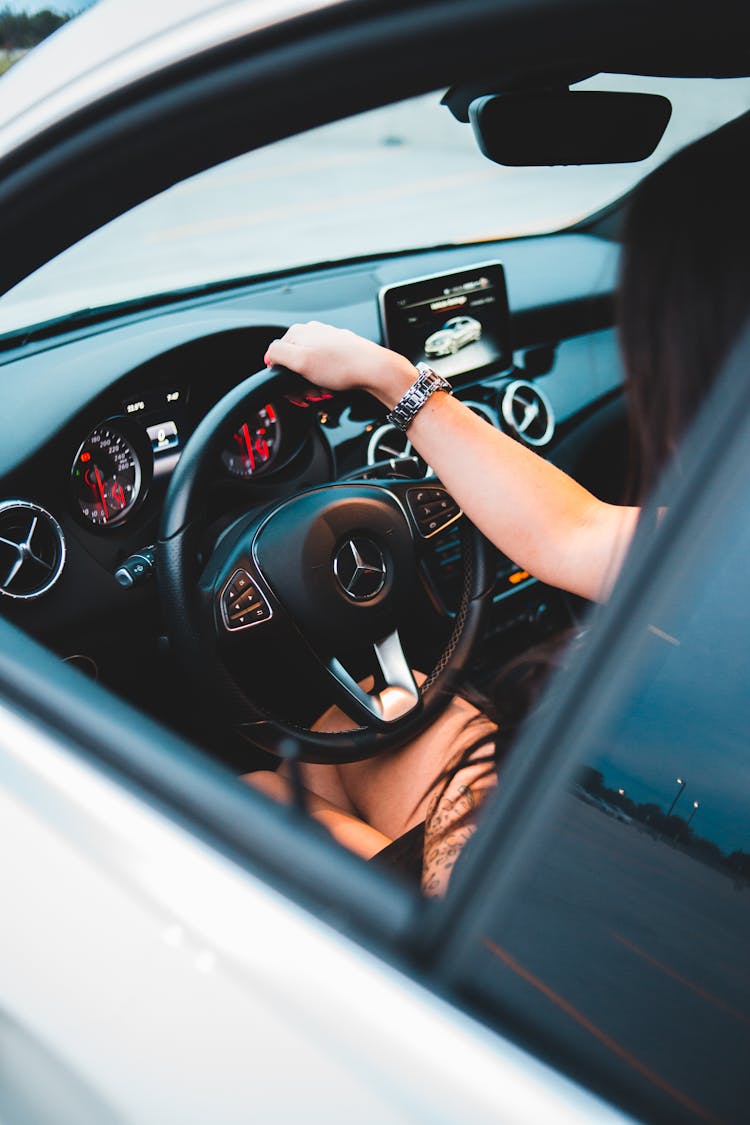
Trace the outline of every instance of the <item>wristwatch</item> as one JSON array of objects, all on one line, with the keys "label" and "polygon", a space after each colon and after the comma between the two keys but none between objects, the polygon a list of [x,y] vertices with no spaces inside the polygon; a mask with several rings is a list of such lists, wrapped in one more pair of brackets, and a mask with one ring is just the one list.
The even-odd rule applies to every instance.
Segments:
[{"label": "wristwatch", "polygon": [[451,384],[427,365],[421,362],[416,364],[419,375],[392,410],[386,416],[388,422],[400,430],[405,432],[417,413],[424,405],[433,393],[439,390],[452,394]]}]

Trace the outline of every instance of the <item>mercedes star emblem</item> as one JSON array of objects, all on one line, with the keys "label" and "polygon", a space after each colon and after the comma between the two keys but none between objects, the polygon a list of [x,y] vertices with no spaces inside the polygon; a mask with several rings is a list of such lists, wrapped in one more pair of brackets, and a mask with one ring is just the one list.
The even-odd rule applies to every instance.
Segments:
[{"label": "mercedes star emblem", "polygon": [[357,537],[346,541],[336,554],[334,561],[334,572],[345,593],[353,600],[360,601],[372,598],[378,594],[384,586],[386,578],[386,566],[382,553],[372,541],[363,537]]}]

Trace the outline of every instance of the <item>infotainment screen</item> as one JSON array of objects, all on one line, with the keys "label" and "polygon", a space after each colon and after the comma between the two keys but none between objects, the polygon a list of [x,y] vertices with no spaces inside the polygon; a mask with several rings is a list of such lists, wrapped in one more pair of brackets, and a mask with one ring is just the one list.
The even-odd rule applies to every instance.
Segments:
[{"label": "infotainment screen", "polygon": [[490,261],[462,271],[430,276],[383,288],[379,294],[383,333],[386,345],[416,363],[424,362],[449,379],[488,368],[500,370],[510,366],[509,313],[503,265]]}]

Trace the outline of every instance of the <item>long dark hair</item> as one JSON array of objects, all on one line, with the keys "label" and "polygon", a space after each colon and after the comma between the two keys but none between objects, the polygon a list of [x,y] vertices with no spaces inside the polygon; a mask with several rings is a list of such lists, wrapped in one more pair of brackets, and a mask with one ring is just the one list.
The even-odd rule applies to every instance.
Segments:
[{"label": "long dark hair", "polygon": [[717,375],[750,310],[750,113],[711,134],[685,147],[644,179],[634,192],[626,215],[617,303],[620,344],[626,371],[635,497],[644,498],[673,454]]},{"label": "long dark hair", "polygon": [[[641,502],[653,488],[711,387],[750,312],[750,113],[684,148],[644,179],[631,195],[623,229],[623,245],[617,303],[618,333],[625,367],[632,463],[631,498]],[[486,697],[465,694],[498,724],[493,749],[482,756],[488,773],[499,770],[520,729],[539,698],[547,678],[568,647],[571,631],[533,648],[502,670]],[[444,789],[480,746],[488,746],[486,735],[464,751],[439,779]]]}]

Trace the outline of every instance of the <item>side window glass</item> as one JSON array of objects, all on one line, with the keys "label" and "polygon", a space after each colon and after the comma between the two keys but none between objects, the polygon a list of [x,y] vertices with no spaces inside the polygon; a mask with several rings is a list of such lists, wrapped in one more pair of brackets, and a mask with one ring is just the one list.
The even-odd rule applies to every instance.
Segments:
[{"label": "side window glass", "polygon": [[578,763],[574,782],[541,795],[544,824],[511,872],[500,872],[504,891],[486,910],[459,953],[464,996],[503,1030],[514,1031],[563,1067],[648,1120],[676,1122],[745,1122],[750,1114],[750,666],[750,599],[747,593],[747,560],[750,555],[750,505],[741,514],[728,508],[676,563],[657,613],[643,605],[620,663],[590,686],[591,711],[580,715],[570,743]]}]

